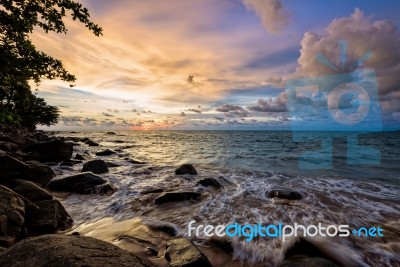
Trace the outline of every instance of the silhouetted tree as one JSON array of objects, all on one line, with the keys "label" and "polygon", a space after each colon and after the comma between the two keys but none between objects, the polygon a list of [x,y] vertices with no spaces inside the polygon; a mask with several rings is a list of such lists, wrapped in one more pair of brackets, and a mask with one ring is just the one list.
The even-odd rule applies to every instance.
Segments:
[{"label": "silhouetted tree", "polygon": [[[83,24],[97,36],[102,35],[102,28],[89,20],[90,16],[87,9],[77,2],[69,0],[0,0],[0,123],[9,123],[23,126],[27,122],[26,115],[31,118],[32,123],[47,125],[56,123],[58,118],[58,109],[47,105],[44,100],[33,95],[29,86],[29,81],[33,81],[38,85],[42,79],[59,79],[72,83],[77,79],[65,69],[61,61],[37,50],[29,37],[35,29],[42,29],[47,33],[51,31],[59,33],[68,33],[64,20],[68,12],[72,18]],[[30,108],[32,112],[27,112],[26,108]],[[40,116],[36,120],[31,116]]]}]

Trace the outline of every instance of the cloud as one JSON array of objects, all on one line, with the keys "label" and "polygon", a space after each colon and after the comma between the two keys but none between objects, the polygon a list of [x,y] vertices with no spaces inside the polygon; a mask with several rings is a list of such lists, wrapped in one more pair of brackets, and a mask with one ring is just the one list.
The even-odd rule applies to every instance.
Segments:
[{"label": "cloud", "polygon": [[185,110],[188,111],[200,114],[202,113],[202,111],[198,109],[189,109]]},{"label": "cloud", "polygon": [[287,110],[286,104],[287,102],[287,95],[285,92],[280,94],[275,98],[270,98],[266,100],[263,99],[259,99],[256,105],[248,107],[249,110],[259,112],[286,112]]},{"label": "cloud", "polygon": [[187,116],[186,115],[185,112],[182,111],[180,115],[183,117]]},{"label": "cloud", "polygon": [[271,33],[277,33],[289,23],[289,16],[287,12],[283,9],[282,4],[280,0],[243,0],[244,5],[249,9],[255,12],[261,20],[262,24],[267,31]]},{"label": "cloud", "polygon": [[224,112],[224,115],[228,117],[244,117],[248,115],[248,111],[244,108],[240,106],[228,104],[225,104],[221,106],[215,109],[215,110],[220,112]]},{"label": "cloud", "polygon": [[113,117],[115,116],[108,113],[102,112],[102,115],[106,117]]},{"label": "cloud", "polygon": [[216,107],[216,111],[222,112],[226,112],[235,111],[243,109],[242,107],[229,104],[225,104],[221,106],[217,108]]},{"label": "cloud", "polygon": [[[400,33],[392,22],[384,20],[374,20],[370,17],[366,17],[360,9],[356,9],[351,16],[340,18],[333,20],[325,30],[325,35],[320,35],[313,32],[306,32],[302,40],[300,53],[298,73],[306,77],[315,77],[345,72],[352,71],[351,66],[355,64],[366,52],[371,51],[373,55],[360,66],[376,70],[377,75],[378,87],[381,100],[381,107],[390,111],[396,111],[400,110],[400,72]],[[348,44],[347,53],[347,59],[342,70],[340,62],[340,54],[338,44],[339,40],[346,40]],[[338,66],[338,71],[331,70],[316,60],[316,54],[321,53],[325,56],[336,66]]]}]

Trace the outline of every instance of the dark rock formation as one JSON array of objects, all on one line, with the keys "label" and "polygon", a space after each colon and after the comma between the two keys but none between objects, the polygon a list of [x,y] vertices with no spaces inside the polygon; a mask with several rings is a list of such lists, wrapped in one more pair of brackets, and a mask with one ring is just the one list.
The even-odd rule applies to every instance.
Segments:
[{"label": "dark rock formation", "polygon": [[83,165],[82,172],[91,172],[95,174],[100,174],[108,172],[108,167],[105,161],[98,159],[99,160],[94,160],[87,162]]},{"label": "dark rock formation", "polygon": [[102,193],[106,194],[115,192],[116,188],[108,183],[106,180],[101,177],[90,172],[86,172],[75,175],[57,178],[51,180],[47,186],[50,190],[59,191],[78,193],[79,194]]},{"label": "dark rock formation", "polygon": [[185,201],[189,200],[193,200],[197,201],[200,200],[201,196],[201,194],[196,192],[184,191],[180,192],[167,192],[161,195],[155,199],[155,203],[158,204],[162,204],[170,202]]},{"label": "dark rock formation", "polygon": [[0,266],[4,267],[27,266],[44,267],[48,266],[71,267],[85,266],[90,267],[95,267],[99,266],[106,267],[124,266],[129,267],[148,267],[155,266],[143,259],[140,259],[132,253],[121,249],[109,243],[89,237],[58,235],[46,235],[38,237],[32,238],[20,242],[0,255]]},{"label": "dark rock formation", "polygon": [[109,156],[113,154],[116,154],[116,152],[109,149],[107,149],[96,153],[96,156]]},{"label": "dark rock formation", "polygon": [[222,186],[216,179],[212,178],[206,178],[204,179],[203,179],[199,181],[198,180],[198,184],[202,184],[201,185],[206,187],[211,186],[217,189],[221,189],[222,187]]},{"label": "dark rock formation", "polygon": [[290,200],[299,200],[303,198],[302,194],[296,191],[295,191],[288,189],[273,189],[266,193],[267,197],[272,198],[278,198]]},{"label": "dark rock formation", "polygon": [[60,202],[56,200],[45,200],[41,201],[35,202],[35,204],[39,209],[31,215],[27,216],[26,225],[30,232],[45,234],[55,233],[56,231],[60,231],[65,230],[71,227],[73,223],[72,219]]},{"label": "dark rock formation", "polygon": [[188,240],[183,238],[178,238],[180,239],[175,239],[168,242],[166,246],[165,258],[169,262],[171,267],[212,267],[206,256],[192,243]]},{"label": "dark rock formation", "polygon": [[40,166],[34,166],[24,171],[22,179],[31,181],[39,184],[43,187],[45,187],[52,178],[56,177],[56,173],[48,166],[46,165],[42,165]]},{"label": "dark rock formation", "polygon": [[193,166],[194,165],[189,164],[186,164],[182,165],[178,168],[175,170],[175,174],[178,175],[190,174],[191,175],[197,175],[197,171],[196,170]]},{"label": "dark rock formation", "polygon": [[49,200],[53,199],[53,196],[48,192],[44,189],[38,186],[34,183],[29,181],[17,179],[13,179],[4,184],[6,186],[11,189],[15,192],[29,200],[33,202],[45,200]]},{"label": "dark rock formation", "polygon": [[93,158],[88,154],[85,153],[81,154],[76,154],[75,159],[78,160],[82,160],[82,161],[86,160],[90,160]]}]

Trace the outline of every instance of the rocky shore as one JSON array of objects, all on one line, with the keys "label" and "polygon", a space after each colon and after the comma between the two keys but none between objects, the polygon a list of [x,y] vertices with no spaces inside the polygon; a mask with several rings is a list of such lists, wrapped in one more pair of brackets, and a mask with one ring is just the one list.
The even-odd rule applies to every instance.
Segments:
[{"label": "rocky shore", "polygon": [[[74,146],[83,145],[96,147],[101,145],[87,138],[60,138],[46,132],[10,128],[2,126],[0,132],[0,266],[157,266],[186,266],[190,267],[225,266],[252,266],[232,259],[232,247],[228,240],[215,242],[207,248],[203,248],[184,238],[177,236],[172,228],[160,227],[146,228],[154,236],[163,236],[163,242],[153,243],[133,234],[122,238],[133,242],[140,247],[137,252],[127,251],[107,242],[86,236],[76,231],[70,231],[73,226],[73,219],[57,197],[59,193],[82,194],[100,194],[109,195],[114,193],[119,189],[100,175],[108,173],[113,164],[95,156],[112,157],[117,154],[115,151],[105,148],[93,155],[89,153],[78,154],[74,153]],[[338,266],[331,259],[306,240],[301,239],[288,250],[281,266]],[[154,200],[153,205],[167,205],[172,202],[201,201],[202,192],[166,190],[156,188],[142,193],[144,197],[152,194]],[[268,197],[297,201],[302,198],[302,194],[283,188],[277,188],[266,193]],[[78,174],[58,176],[51,166],[72,166],[76,164],[83,164],[82,172]],[[197,184],[204,187],[210,187],[216,190],[224,190],[223,185],[217,178],[198,179]],[[175,175],[197,175],[197,170],[191,165],[185,164],[175,170]],[[143,164],[143,162],[131,160],[131,164]]]}]

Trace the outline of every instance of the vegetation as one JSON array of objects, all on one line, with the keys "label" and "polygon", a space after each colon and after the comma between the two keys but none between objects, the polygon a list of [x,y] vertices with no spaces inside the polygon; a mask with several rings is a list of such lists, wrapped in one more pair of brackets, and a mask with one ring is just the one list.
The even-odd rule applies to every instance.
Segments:
[{"label": "vegetation", "polygon": [[59,112],[58,108],[48,105],[45,100],[36,96],[32,91],[29,84],[31,80],[38,84],[44,79],[59,79],[72,83],[77,79],[65,69],[61,61],[37,50],[31,40],[30,36],[34,30],[42,30],[47,33],[50,31],[67,34],[67,29],[64,21],[68,13],[74,19],[83,24],[97,36],[102,35],[102,28],[89,20],[90,16],[87,9],[77,2],[69,0],[0,0],[0,123],[32,128],[38,125],[49,125],[57,123]]}]

